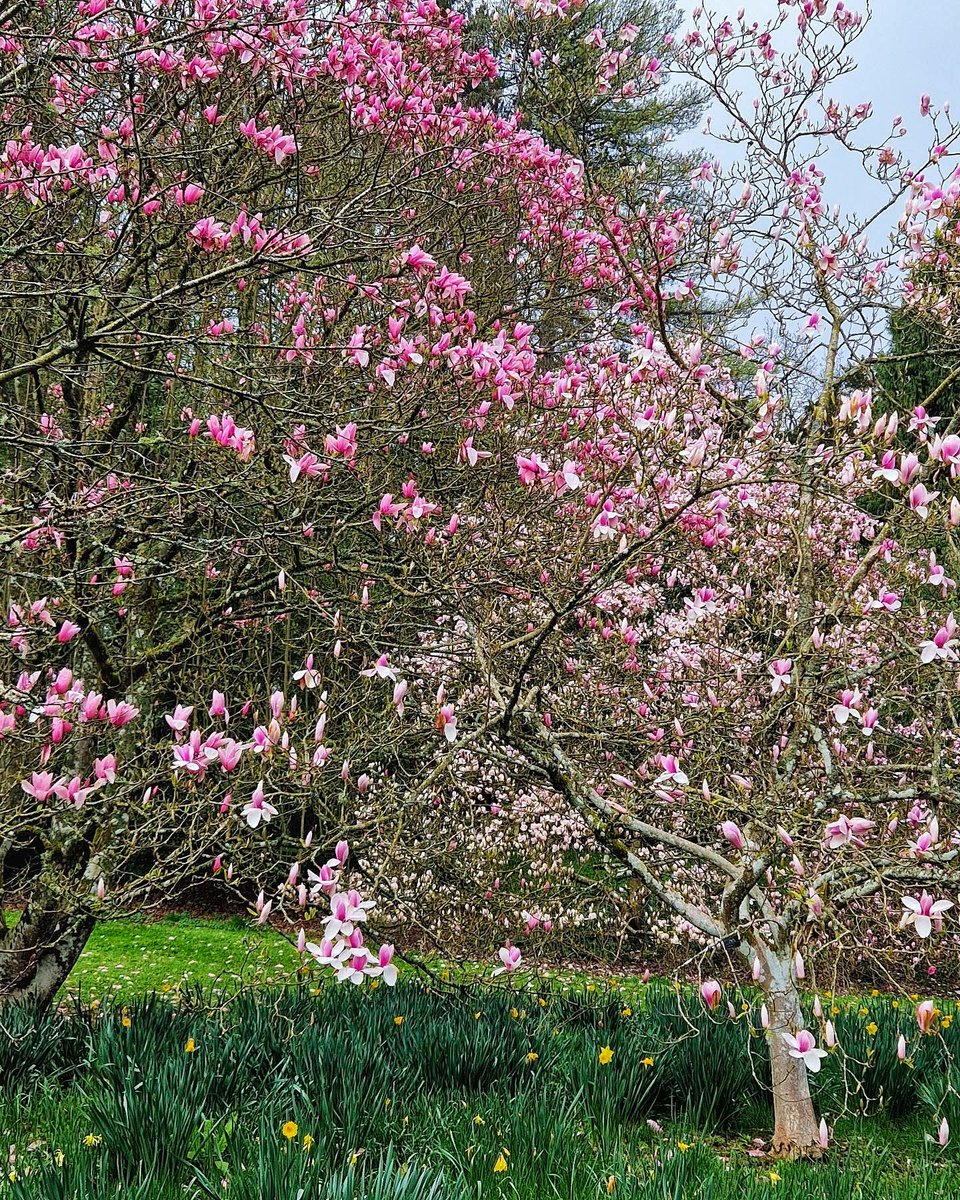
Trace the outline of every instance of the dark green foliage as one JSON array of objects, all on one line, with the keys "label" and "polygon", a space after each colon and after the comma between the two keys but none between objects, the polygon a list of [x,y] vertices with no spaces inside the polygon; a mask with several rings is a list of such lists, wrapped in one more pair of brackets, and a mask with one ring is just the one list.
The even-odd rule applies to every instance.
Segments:
[{"label": "dark green foliage", "polygon": [[943,418],[940,423],[941,433],[960,408],[960,350],[954,337],[933,317],[921,317],[913,310],[905,308],[892,313],[890,324],[890,347],[875,369],[879,394],[878,411],[883,412],[895,408],[902,414],[906,414],[922,404],[932,416]]},{"label": "dark green foliage", "polygon": [[[540,134],[549,144],[582,159],[596,180],[617,194],[632,193],[639,187],[651,196],[665,185],[686,198],[692,157],[671,147],[672,138],[695,126],[705,110],[704,97],[692,86],[650,88],[641,63],[647,57],[668,63],[672,53],[664,39],[678,27],[681,14],[673,0],[587,0],[566,20],[549,21],[495,4],[478,3],[471,22],[476,43],[491,46],[500,67],[496,81],[486,86],[482,97],[504,116],[520,113],[525,124]],[[587,45],[585,39],[596,27],[604,30],[610,47],[622,48],[617,31],[630,24],[638,31],[625,70],[638,81],[637,96],[626,99],[598,88],[599,49]],[[534,53],[542,55],[541,65],[533,66]]]}]

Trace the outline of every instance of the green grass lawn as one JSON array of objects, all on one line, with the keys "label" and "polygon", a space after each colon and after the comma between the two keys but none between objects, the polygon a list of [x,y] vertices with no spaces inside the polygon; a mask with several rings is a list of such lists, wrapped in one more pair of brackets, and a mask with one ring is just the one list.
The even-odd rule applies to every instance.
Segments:
[{"label": "green grass lawn", "polygon": [[224,920],[175,915],[154,921],[131,918],[97,925],[67,982],[66,991],[87,1001],[131,998],[152,991],[164,993],[189,987],[232,992],[241,984],[276,985],[291,980],[301,960],[289,940],[274,930],[258,927],[242,916]]},{"label": "green grass lawn", "polygon": [[[203,918],[174,914],[155,921],[132,917],[97,925],[66,984],[66,991],[87,1001],[132,998],[151,991],[166,992],[188,988],[232,992],[241,984],[271,986],[294,981],[302,961],[290,939],[273,929],[257,927],[248,917]],[[536,973],[519,972],[524,985],[563,990],[620,987],[627,996],[643,987],[632,977],[596,979],[584,971],[543,968]],[[499,960],[493,954],[488,962],[451,963],[426,954],[416,959],[439,979],[454,979],[467,983],[488,981]],[[398,962],[402,976],[413,976],[416,967]]]}]

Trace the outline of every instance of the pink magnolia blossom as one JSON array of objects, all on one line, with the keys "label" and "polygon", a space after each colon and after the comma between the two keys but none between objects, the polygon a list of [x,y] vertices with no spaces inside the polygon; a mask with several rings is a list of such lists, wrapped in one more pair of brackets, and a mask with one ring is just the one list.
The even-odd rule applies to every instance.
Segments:
[{"label": "pink magnolia blossom", "polygon": [[440,708],[437,719],[437,725],[441,730],[445,738],[449,743],[453,743],[456,739],[457,735],[457,719],[452,705],[446,704]]},{"label": "pink magnolia blossom", "polygon": [[305,950],[312,955],[320,965],[338,968],[350,949],[344,941],[340,940],[335,942],[329,939],[323,939],[319,945],[311,942],[305,942]]},{"label": "pink magnolia blossom", "polygon": [[261,823],[268,824],[279,811],[265,800],[263,779],[257,785],[249,802],[241,809],[241,814],[251,829],[257,829]]},{"label": "pink magnolia blossom", "polygon": [[238,766],[245,747],[231,738],[225,738],[216,748],[216,755],[221,767],[224,772],[231,772]]},{"label": "pink magnolia blossom", "polygon": [[342,959],[336,969],[336,978],[339,983],[348,981],[357,986],[363,983],[369,971],[370,957],[369,953],[365,948],[361,947]]},{"label": "pink magnolia blossom", "polygon": [[330,914],[325,925],[324,937],[329,940],[339,936],[349,938],[356,928],[358,923],[366,921],[368,910],[373,907],[373,901],[362,900],[357,892],[351,891],[346,893],[335,893],[330,899]]},{"label": "pink magnolia blossom", "polygon": [[492,975],[496,976],[505,972],[511,972],[515,970],[520,966],[521,958],[521,952],[519,948],[511,946],[508,943],[499,949],[498,954],[502,965],[493,970]]},{"label": "pink magnolia blossom", "polygon": [[364,669],[360,673],[362,676],[384,680],[389,680],[396,683],[397,679],[396,670],[390,666],[389,661],[390,655],[384,652],[376,661],[372,667]]},{"label": "pink magnolia blossom", "polygon": [[54,776],[49,772],[38,772],[34,771],[30,780],[22,780],[20,784],[21,789],[40,803],[44,803],[54,793]]},{"label": "pink magnolia blossom", "polygon": [[922,939],[929,937],[933,928],[939,928],[943,914],[953,907],[953,902],[945,899],[936,900],[924,889],[919,899],[913,896],[906,895],[901,898],[905,911],[900,922],[900,928],[913,924],[918,937]]},{"label": "pink magnolia blossom", "polygon": [[322,683],[322,675],[319,669],[314,667],[314,654],[307,654],[304,667],[293,673],[293,678],[304,690],[313,690]]},{"label": "pink magnolia blossom", "polygon": [[857,687],[842,691],[839,703],[834,705],[832,710],[835,721],[843,726],[851,716],[858,721],[862,720],[859,708],[862,699]]},{"label": "pink magnolia blossom", "polygon": [[922,519],[926,519],[929,514],[929,506],[939,496],[940,492],[929,492],[922,482],[914,484],[909,493],[909,506]]},{"label": "pink magnolia blossom", "polygon": [[896,591],[886,590],[881,593],[877,599],[870,602],[870,607],[876,609],[883,609],[891,613],[898,612],[902,606],[900,595]]},{"label": "pink magnolia blossom", "polygon": [[403,262],[418,273],[431,273],[435,271],[438,263],[415,242],[403,256]]},{"label": "pink magnolia blossom", "polygon": [[193,730],[185,743],[173,746],[174,765],[172,769],[185,771],[187,775],[199,779],[203,778],[209,765],[210,760],[199,730]]},{"label": "pink magnolia blossom", "polygon": [[372,977],[380,977],[387,986],[395,986],[398,976],[397,968],[392,961],[394,954],[394,946],[390,944],[383,944],[380,948],[376,964],[367,968],[367,974]]},{"label": "pink magnolia blossom", "polygon": [[678,759],[673,755],[666,755],[661,758],[660,763],[662,771],[656,782],[661,783],[668,782],[680,787],[685,787],[689,785],[689,776],[681,769]]},{"label": "pink magnolia blossom", "polygon": [[165,715],[164,719],[168,726],[176,732],[182,732],[188,728],[194,710],[194,706],[183,706],[178,704],[175,709],[174,713]]},{"label": "pink magnolia blossom", "polygon": [[357,449],[357,426],[352,421],[343,427],[337,426],[335,434],[326,434],[324,449],[328,455],[341,457],[348,460],[352,460],[356,457]]},{"label": "pink magnolia blossom", "polygon": [[94,768],[94,775],[97,780],[112,784],[116,782],[117,772],[117,761],[114,754],[108,754],[101,758],[95,759]]},{"label": "pink magnolia blossom", "polygon": [[492,452],[478,450],[473,444],[473,437],[471,436],[464,441],[461,445],[459,453],[460,458],[470,466],[476,466],[481,460],[492,457]]},{"label": "pink magnolia blossom", "polygon": [[62,624],[56,635],[57,642],[62,643],[66,643],[73,639],[80,631],[81,626],[66,619]]},{"label": "pink magnolia blossom", "polygon": [[287,454],[283,454],[283,459],[289,466],[290,483],[296,482],[301,475],[308,478],[313,478],[321,474],[323,470],[323,465],[314,453],[306,452],[296,458]]},{"label": "pink magnolia blossom", "polygon": [[848,818],[842,815],[826,826],[823,838],[823,845],[828,849],[834,850],[846,845],[861,847],[865,845],[861,835],[876,827],[876,822],[867,818],[860,817]]},{"label": "pink magnolia blossom", "polygon": [[933,638],[920,643],[920,652],[921,662],[928,664],[938,659],[946,661],[954,660],[958,657],[954,649],[957,642],[956,634],[957,624],[951,612],[941,627],[937,631]]},{"label": "pink magnolia blossom", "polygon": [[772,676],[771,681],[771,692],[774,697],[790,686],[792,681],[793,662],[789,659],[776,659],[769,667]]},{"label": "pink magnolia blossom", "polygon": [[139,709],[125,701],[107,700],[107,719],[112,726],[119,728],[134,720],[139,714]]},{"label": "pink magnolia blossom", "polygon": [[820,1071],[822,1060],[828,1056],[827,1051],[817,1048],[815,1039],[812,1033],[802,1028],[796,1035],[786,1034],[782,1035],[784,1042],[788,1045],[790,1056],[803,1061],[807,1069],[814,1074]]},{"label": "pink magnolia blossom", "polygon": [[518,475],[523,486],[531,486],[540,478],[549,473],[549,467],[536,452],[528,456],[522,455],[517,456]]}]

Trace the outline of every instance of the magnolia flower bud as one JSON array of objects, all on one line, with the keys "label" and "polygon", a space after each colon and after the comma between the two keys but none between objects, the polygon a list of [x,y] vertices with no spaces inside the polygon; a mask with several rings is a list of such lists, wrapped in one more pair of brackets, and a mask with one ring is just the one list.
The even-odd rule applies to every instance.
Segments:
[{"label": "magnolia flower bud", "polygon": [[728,820],[723,822],[720,827],[723,836],[737,849],[742,851],[745,847],[745,839],[739,827],[733,822]]},{"label": "magnolia flower bud", "polygon": [[721,985],[715,980],[710,979],[705,981],[701,986],[701,995],[708,1008],[712,1011],[716,1006],[721,994]]}]

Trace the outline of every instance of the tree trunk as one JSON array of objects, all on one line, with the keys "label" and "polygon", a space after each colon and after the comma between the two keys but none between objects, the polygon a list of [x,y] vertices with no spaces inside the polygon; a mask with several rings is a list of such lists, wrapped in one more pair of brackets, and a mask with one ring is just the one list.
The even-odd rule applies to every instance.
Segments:
[{"label": "tree trunk", "polygon": [[85,914],[69,913],[46,907],[34,909],[28,905],[16,925],[6,929],[0,937],[0,1008],[9,1003],[29,1004],[43,1009],[49,1006],[75,964],[95,925],[94,917]]},{"label": "tree trunk", "polygon": [[774,1128],[770,1152],[777,1158],[818,1158],[823,1155],[820,1134],[809,1086],[808,1071],[802,1060],[792,1056],[783,1035],[795,1035],[804,1026],[799,994],[792,972],[792,957],[769,949],[760,955],[764,971],[763,985],[769,1020],[766,1036],[769,1048],[774,1109]]}]

